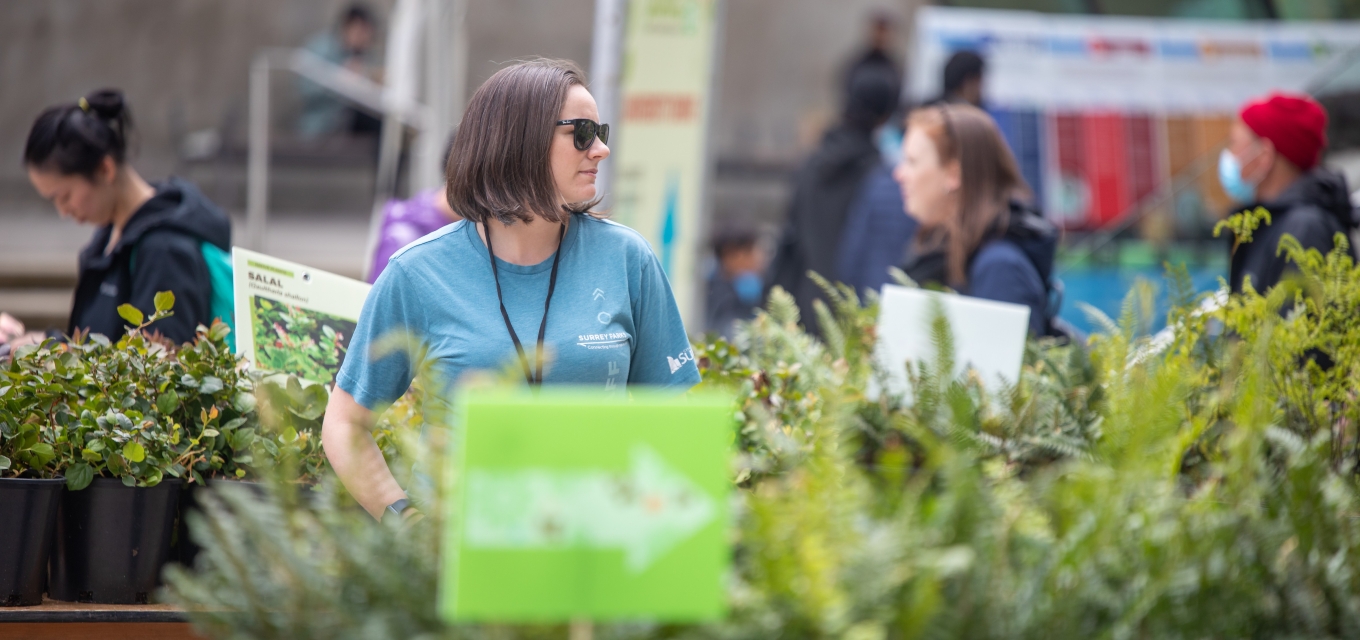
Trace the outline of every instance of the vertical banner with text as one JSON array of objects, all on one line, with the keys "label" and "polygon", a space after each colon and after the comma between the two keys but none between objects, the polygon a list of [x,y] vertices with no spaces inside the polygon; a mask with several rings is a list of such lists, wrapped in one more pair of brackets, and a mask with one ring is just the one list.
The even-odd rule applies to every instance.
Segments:
[{"label": "vertical banner with text", "polygon": [[699,253],[702,244],[707,131],[710,93],[712,85],[716,11],[719,0],[631,0],[627,9],[616,142],[613,219],[640,232],[651,243],[671,283],[683,317],[692,324],[698,321],[700,309]]}]

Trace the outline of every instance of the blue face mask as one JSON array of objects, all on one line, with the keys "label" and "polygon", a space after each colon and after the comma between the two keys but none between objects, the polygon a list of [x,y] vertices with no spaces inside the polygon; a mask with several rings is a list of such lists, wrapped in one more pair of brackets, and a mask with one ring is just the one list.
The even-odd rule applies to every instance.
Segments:
[{"label": "blue face mask", "polygon": [[758,303],[763,292],[763,282],[759,274],[749,271],[738,274],[732,281],[732,285],[739,299],[745,304],[752,305]]},{"label": "blue face mask", "polygon": [[1220,155],[1218,169],[1220,183],[1227,194],[1237,203],[1244,203],[1252,201],[1255,197],[1257,184],[1243,179],[1241,174],[1242,170],[1241,162],[1227,149],[1223,149]]}]

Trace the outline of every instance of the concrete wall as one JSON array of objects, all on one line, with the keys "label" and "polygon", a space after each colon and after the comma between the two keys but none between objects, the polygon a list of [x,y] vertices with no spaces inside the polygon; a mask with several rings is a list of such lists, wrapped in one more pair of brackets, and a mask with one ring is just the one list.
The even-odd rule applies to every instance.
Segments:
[{"label": "concrete wall", "polygon": [[[176,141],[186,132],[224,126],[228,135],[243,136],[248,65],[254,52],[265,46],[297,46],[313,33],[331,26],[346,0],[8,0],[0,6],[0,209],[37,206],[18,160],[28,128],[40,109],[104,86],[121,87],[129,97],[142,136],[137,164],[146,176],[159,177],[177,169]],[[767,219],[778,215],[785,190],[778,170],[795,162],[815,141],[823,124],[838,110],[835,80],[844,62],[860,45],[868,11],[876,7],[896,10],[905,20],[915,0],[727,0],[727,18],[716,125],[717,154],[729,164],[774,167],[765,173],[719,176],[720,209]],[[594,0],[470,0],[470,90],[508,61],[534,55],[573,58],[588,70]],[[289,79],[279,73],[274,94],[280,98],[276,119],[289,117]],[[393,0],[372,0],[370,4],[384,18]],[[906,23],[899,38],[906,47]]]}]

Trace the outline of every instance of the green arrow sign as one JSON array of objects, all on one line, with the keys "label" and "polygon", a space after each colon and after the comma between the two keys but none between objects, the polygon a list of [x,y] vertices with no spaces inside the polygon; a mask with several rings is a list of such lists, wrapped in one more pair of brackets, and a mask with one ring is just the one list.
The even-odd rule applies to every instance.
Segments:
[{"label": "green arrow sign", "polygon": [[517,622],[595,619],[711,620],[722,615],[728,550],[726,542],[728,474],[732,427],[730,400],[721,398],[684,398],[635,393],[631,401],[580,390],[544,391],[539,394],[468,394],[463,401],[460,460],[449,473],[451,501],[440,597],[441,614],[451,620]]}]

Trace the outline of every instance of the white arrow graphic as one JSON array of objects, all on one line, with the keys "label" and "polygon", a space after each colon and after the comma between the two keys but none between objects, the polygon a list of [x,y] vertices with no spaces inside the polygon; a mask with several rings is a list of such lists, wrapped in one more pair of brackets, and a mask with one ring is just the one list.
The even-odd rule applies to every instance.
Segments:
[{"label": "white arrow graphic", "polygon": [[585,470],[575,471],[520,470],[512,471],[470,470],[468,478],[464,541],[470,548],[507,549],[622,548],[629,571],[639,573],[711,521],[715,514],[714,501],[688,478],[665,464],[664,460],[647,446],[635,447],[627,473]]},{"label": "white arrow graphic", "polygon": [[597,300],[601,299],[605,295],[602,289],[596,288],[593,292],[593,300]]}]

